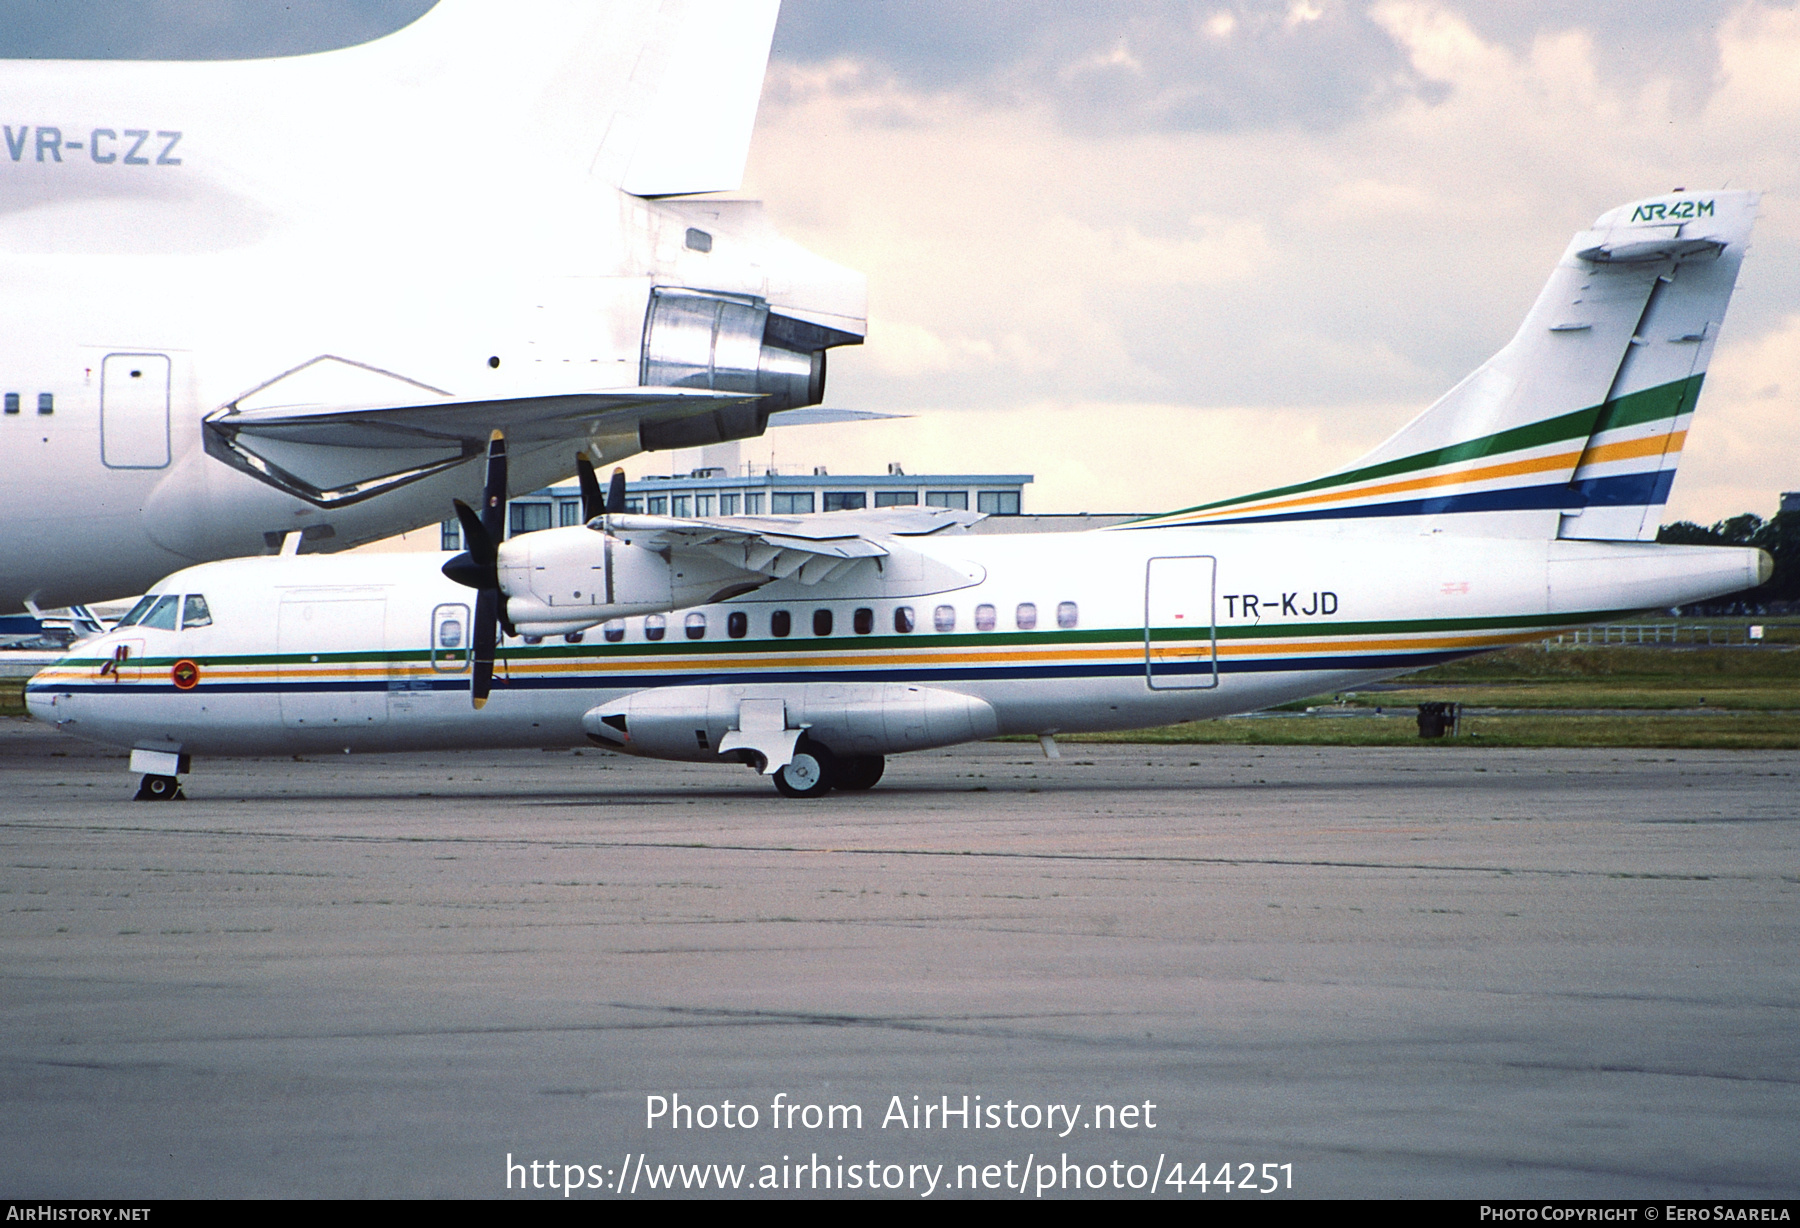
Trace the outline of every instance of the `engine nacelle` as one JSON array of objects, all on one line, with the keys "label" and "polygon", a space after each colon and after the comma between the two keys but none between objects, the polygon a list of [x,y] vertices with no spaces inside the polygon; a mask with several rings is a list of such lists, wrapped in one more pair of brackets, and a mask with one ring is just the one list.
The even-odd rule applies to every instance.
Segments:
[{"label": "engine nacelle", "polygon": [[[582,722],[592,741],[616,750],[659,759],[717,762],[729,734],[746,732],[745,705],[782,704],[785,719],[778,724],[787,731],[804,730],[808,737],[840,756],[896,753],[958,744],[996,736],[999,721],[993,708],[980,698],[938,688],[878,683],[820,683],[727,684],[657,688],[632,693],[588,711]],[[748,758],[760,757],[754,749],[732,752]],[[733,743],[753,747],[754,741],[734,737]]]},{"label": "engine nacelle", "polygon": [[638,431],[641,444],[648,450],[701,446],[761,435],[772,412],[821,403],[825,381],[825,351],[829,346],[861,342],[856,336],[771,313],[768,301],[757,297],[656,286],[646,316],[640,374],[641,384],[760,394],[757,401],[702,414],[642,423]]},{"label": "engine nacelle", "polygon": [[675,562],[670,552],[582,526],[535,532],[513,538],[499,547],[497,568],[509,620],[524,635],[568,634],[614,618],[666,612],[727,599],[765,584],[768,577],[745,572],[691,551]]}]

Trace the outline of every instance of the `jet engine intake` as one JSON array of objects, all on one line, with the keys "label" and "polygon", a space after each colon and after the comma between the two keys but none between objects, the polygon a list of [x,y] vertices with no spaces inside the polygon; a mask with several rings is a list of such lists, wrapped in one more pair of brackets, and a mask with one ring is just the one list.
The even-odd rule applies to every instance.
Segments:
[{"label": "jet engine intake", "polygon": [[771,313],[767,300],[753,296],[655,286],[645,320],[640,377],[642,385],[760,394],[758,401],[691,416],[642,423],[638,434],[646,450],[699,446],[761,435],[772,412],[821,403],[825,382],[825,349],[832,345],[860,342],[860,337]]}]

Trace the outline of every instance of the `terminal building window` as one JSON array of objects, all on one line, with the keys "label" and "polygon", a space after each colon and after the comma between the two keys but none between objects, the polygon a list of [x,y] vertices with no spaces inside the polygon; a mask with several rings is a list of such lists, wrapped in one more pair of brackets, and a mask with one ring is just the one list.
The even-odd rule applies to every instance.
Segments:
[{"label": "terminal building window", "polygon": [[875,508],[898,506],[916,506],[918,502],[918,493],[914,491],[876,491],[875,496]]},{"label": "terminal building window", "polygon": [[992,515],[1020,515],[1020,494],[1016,491],[980,491],[978,495],[978,511]]},{"label": "terminal building window", "polygon": [[511,535],[515,537],[527,533],[545,530],[551,527],[551,507],[549,503],[515,503],[510,508]]},{"label": "terminal building window", "polygon": [[729,516],[738,514],[739,508],[740,495],[734,492],[719,495],[719,510],[721,515]]},{"label": "terminal building window", "polygon": [[968,509],[968,491],[929,491],[926,495],[926,502],[928,506],[964,510]]},{"label": "terminal building window", "polygon": [[647,498],[647,510],[649,515],[668,515],[668,499],[665,495]]},{"label": "terminal building window", "polygon": [[460,524],[455,518],[442,522],[441,529],[441,548],[446,551],[457,551],[462,550],[460,528]]},{"label": "terminal building window", "polygon": [[675,517],[690,517],[691,498],[688,494],[672,496],[671,501],[671,515]]},{"label": "terminal building window", "polygon": [[744,496],[744,508],[745,514],[758,515],[763,512],[763,494],[759,492],[746,492]]},{"label": "terminal building window", "polygon": [[823,511],[859,510],[867,507],[865,492],[831,491],[823,495]]},{"label": "terminal building window", "polygon": [[789,514],[808,514],[814,511],[814,493],[809,492],[774,492],[771,496],[771,513],[776,515]]},{"label": "terminal building window", "polygon": [[558,500],[558,523],[560,527],[567,527],[579,525],[584,523],[581,516],[581,503],[571,500]]}]

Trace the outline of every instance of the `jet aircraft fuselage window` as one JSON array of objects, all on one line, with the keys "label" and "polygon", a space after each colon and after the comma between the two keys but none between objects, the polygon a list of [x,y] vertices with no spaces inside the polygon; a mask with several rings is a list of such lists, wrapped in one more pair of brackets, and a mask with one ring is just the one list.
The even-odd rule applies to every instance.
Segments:
[{"label": "jet aircraft fuselage window", "polygon": [[956,615],[955,608],[950,605],[938,605],[934,611],[934,629],[942,634],[954,631],[956,623]]},{"label": "jet aircraft fuselage window", "polygon": [[137,624],[142,627],[169,630],[175,630],[180,597],[173,595],[159,597],[156,602]]},{"label": "jet aircraft fuselage window", "polygon": [[193,594],[186,597],[182,624],[183,629],[211,626],[212,621],[208,604],[203,595]]},{"label": "jet aircraft fuselage window", "polygon": [[978,631],[989,632],[994,630],[997,622],[996,608],[993,604],[983,603],[978,605],[975,610],[975,626]]},{"label": "jet aircraft fuselage window", "polygon": [[915,626],[914,610],[910,607],[900,606],[894,609],[894,628],[897,633],[906,634],[912,632]]},{"label": "jet aircraft fuselage window", "polygon": [[655,614],[646,616],[644,620],[644,632],[646,640],[659,641],[663,639],[666,632],[666,615]]},{"label": "jet aircraft fuselage window", "polygon": [[791,613],[786,610],[777,610],[772,612],[770,620],[770,630],[772,635],[776,637],[787,637],[791,632]]},{"label": "jet aircraft fuselage window", "polygon": [[813,612],[812,623],[813,635],[818,636],[828,636],[832,634],[833,628],[833,612],[829,609],[817,609]]},{"label": "jet aircraft fuselage window", "polygon": [[1017,606],[1015,617],[1016,626],[1021,630],[1034,630],[1037,624],[1037,608],[1034,602],[1023,602]]},{"label": "jet aircraft fuselage window", "polygon": [[139,600],[115,626],[120,627],[135,625],[158,599],[158,595],[146,595]]},{"label": "jet aircraft fuselage window", "polygon": [[854,609],[853,616],[853,631],[859,635],[866,635],[872,632],[874,624],[874,617],[873,610],[866,607]]},{"label": "jet aircraft fuselage window", "polygon": [[863,509],[867,506],[865,492],[856,491],[854,492],[826,492],[823,497],[823,511],[858,510]]},{"label": "jet aircraft fuselage window", "polygon": [[611,643],[623,642],[626,632],[626,623],[622,620],[612,620],[603,624],[602,628],[605,641]]},{"label": "jet aircraft fuselage window", "polygon": [[684,631],[687,638],[691,640],[698,640],[705,637],[707,628],[707,622],[705,614],[700,612],[691,612],[685,616],[684,625]]},{"label": "jet aircraft fuselage window", "polygon": [[742,638],[746,636],[748,627],[748,621],[747,614],[742,611],[733,611],[727,617],[727,633],[730,638]]},{"label": "jet aircraft fuselage window", "polygon": [[1057,624],[1060,629],[1074,629],[1078,624],[1078,604],[1070,600],[1059,603],[1057,610]]}]

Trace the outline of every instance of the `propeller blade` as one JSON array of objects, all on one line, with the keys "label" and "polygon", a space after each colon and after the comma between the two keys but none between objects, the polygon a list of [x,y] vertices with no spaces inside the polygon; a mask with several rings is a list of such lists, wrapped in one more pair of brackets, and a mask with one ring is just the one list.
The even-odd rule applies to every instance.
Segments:
[{"label": "propeller blade", "polygon": [[485,704],[490,694],[494,669],[496,641],[496,609],[500,595],[497,589],[484,587],[478,592],[473,631],[471,688],[473,707],[480,710]]},{"label": "propeller blade", "polygon": [[615,467],[612,473],[606,498],[605,511],[609,514],[623,514],[626,510],[626,478],[622,467]]},{"label": "propeller blade", "polygon": [[465,549],[477,562],[491,567],[497,558],[497,539],[490,535],[482,517],[461,500],[452,500],[462,532]]},{"label": "propeller blade", "polygon": [[583,522],[586,523],[603,514],[606,508],[593,465],[584,452],[577,454],[577,468],[581,497]]},{"label": "propeller blade", "polygon": [[491,435],[488,449],[481,521],[490,541],[497,544],[505,536],[505,513],[507,494],[507,456],[504,434],[496,429]]}]

